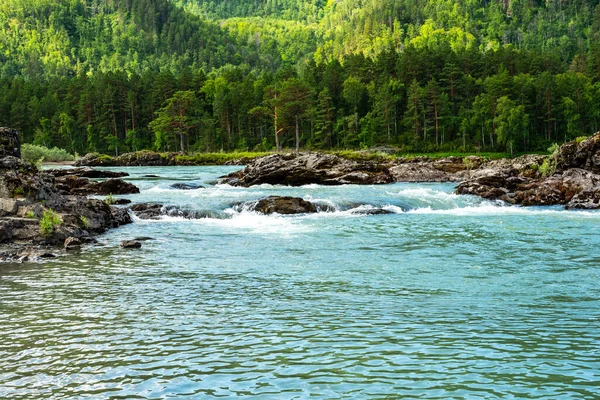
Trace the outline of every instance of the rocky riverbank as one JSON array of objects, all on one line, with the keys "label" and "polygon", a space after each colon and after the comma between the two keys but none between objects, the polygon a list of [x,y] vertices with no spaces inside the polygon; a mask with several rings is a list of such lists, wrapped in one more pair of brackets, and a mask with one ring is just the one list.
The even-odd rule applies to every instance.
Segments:
[{"label": "rocky riverbank", "polygon": [[485,165],[479,170],[474,172],[471,178],[461,183],[457,188],[457,193],[475,195],[490,199],[497,199],[513,204],[526,206],[547,205],[563,205],[568,209],[600,209],[600,132],[588,138],[567,143],[561,146],[551,156],[526,156],[513,160],[503,160]]},{"label": "rocky riverbank", "polygon": [[[61,170],[42,172],[31,164],[13,156],[0,157],[0,260],[17,260],[24,261],[53,255],[61,248],[70,250],[94,241],[93,237],[109,229],[133,222],[127,210],[109,205],[102,200],[86,198],[87,194],[101,194],[115,187],[126,187],[131,192],[138,189],[118,179],[109,179],[103,183],[91,182],[86,178],[74,175],[76,171],[65,173]],[[79,181],[81,185],[69,186],[60,180],[68,176],[74,181]],[[98,173],[87,171],[97,177]],[[86,171],[77,171],[85,175]]]}]

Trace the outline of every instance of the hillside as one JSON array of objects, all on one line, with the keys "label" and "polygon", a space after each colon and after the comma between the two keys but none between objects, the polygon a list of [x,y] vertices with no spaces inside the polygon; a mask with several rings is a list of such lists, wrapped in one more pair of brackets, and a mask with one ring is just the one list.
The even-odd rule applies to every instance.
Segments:
[{"label": "hillside", "polygon": [[552,144],[594,132],[599,129],[600,111],[600,8],[596,1],[435,0],[333,1],[271,0],[125,0],[121,1],[73,0],[67,3],[45,0],[6,0],[0,4],[0,88],[5,94],[0,100],[0,124],[21,129],[26,142],[64,147],[73,152],[98,151],[116,153],[144,148],[163,150],[269,150],[276,146],[295,147],[296,133],[301,147],[329,149],[394,145],[406,151],[491,150],[527,151],[544,150]]}]

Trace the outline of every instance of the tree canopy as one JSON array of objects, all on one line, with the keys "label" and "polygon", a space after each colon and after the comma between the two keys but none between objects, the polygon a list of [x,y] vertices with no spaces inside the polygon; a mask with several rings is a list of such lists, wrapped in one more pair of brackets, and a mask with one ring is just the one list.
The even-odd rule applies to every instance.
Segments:
[{"label": "tree canopy", "polygon": [[20,129],[26,142],[66,148],[73,152],[101,151],[115,153],[143,149],[194,151],[268,150],[285,147],[325,149],[393,145],[408,151],[465,150],[493,150],[532,151],[599,130],[600,110],[600,5],[595,1],[523,0],[310,0],[72,0],[61,2],[45,0],[4,0],[0,8],[0,124]]}]

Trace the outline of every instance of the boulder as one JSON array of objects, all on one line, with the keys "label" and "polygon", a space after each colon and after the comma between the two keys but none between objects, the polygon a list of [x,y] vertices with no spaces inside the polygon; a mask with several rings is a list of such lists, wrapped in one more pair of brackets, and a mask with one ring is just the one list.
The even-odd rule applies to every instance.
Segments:
[{"label": "boulder", "polygon": [[115,198],[117,199],[113,199],[113,205],[124,205],[131,204],[132,202],[132,200],[124,198]]},{"label": "boulder", "polygon": [[596,174],[600,174],[600,132],[599,132],[583,140],[578,140],[567,143],[561,146],[553,156],[556,161],[556,171],[561,172],[573,168],[577,168],[586,170]]},{"label": "boulder", "polygon": [[246,187],[263,184],[276,184],[294,186],[299,186],[309,184],[336,185],[347,184],[381,184],[390,183],[394,181],[387,167],[371,162],[359,162],[346,159],[330,154],[310,153],[303,153],[297,154],[289,153],[287,154],[275,154],[259,158],[250,162],[244,170],[236,172],[222,178],[221,183]]},{"label": "boulder", "polygon": [[91,167],[96,166],[115,166],[117,165],[112,157],[106,155],[102,155],[98,153],[90,153],[75,161],[74,166],[89,166]]},{"label": "boulder", "polygon": [[140,219],[157,219],[162,215],[161,211],[163,207],[163,204],[151,203],[139,203],[134,205],[130,207],[131,211]]},{"label": "boulder", "polygon": [[133,222],[131,216],[126,208],[111,207],[111,211],[112,217],[111,227],[115,228],[124,225],[128,224]]},{"label": "boulder", "polygon": [[134,240],[123,240],[125,241],[121,241],[120,246],[126,249],[130,249],[141,248],[142,246],[143,245],[139,242]]},{"label": "boulder", "polygon": [[584,190],[572,197],[572,199],[566,204],[565,209],[582,209],[589,210],[600,209],[600,186],[597,186],[591,189]]},{"label": "boulder", "polygon": [[316,205],[301,198],[285,196],[270,196],[254,203],[250,206],[250,210],[264,214],[271,214],[275,213],[284,215],[295,214],[315,213],[319,211]]},{"label": "boulder", "polygon": [[138,188],[134,185],[128,182],[124,181],[120,179],[109,179],[105,181],[97,183],[93,186],[95,194],[103,195],[107,195],[111,194],[115,195],[122,194],[135,194],[140,192]]}]

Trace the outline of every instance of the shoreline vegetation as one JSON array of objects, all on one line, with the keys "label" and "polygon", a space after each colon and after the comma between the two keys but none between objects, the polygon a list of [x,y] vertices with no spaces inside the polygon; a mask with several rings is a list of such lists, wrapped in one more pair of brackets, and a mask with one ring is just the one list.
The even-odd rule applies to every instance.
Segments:
[{"label": "shoreline vegetation", "polygon": [[[90,153],[74,161],[75,166],[104,166],[108,167],[119,166],[191,166],[214,165],[241,165],[259,158],[275,154],[290,154],[295,152],[291,148],[280,152],[260,152],[188,153],[184,154],[177,152],[157,152],[146,150],[123,154],[117,157],[98,153]],[[358,161],[391,162],[395,160],[405,160],[424,159],[437,160],[451,157],[456,158],[464,158],[472,156],[479,157],[489,160],[511,158],[508,153],[494,152],[475,153],[471,152],[402,153],[391,148],[364,150],[360,151],[356,150],[322,151],[301,150],[301,153],[312,152],[322,154],[329,154],[350,160]],[[524,154],[517,154],[516,157]]]}]

